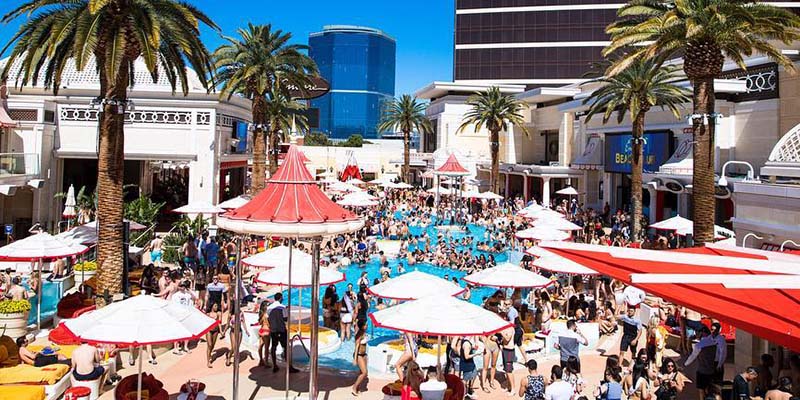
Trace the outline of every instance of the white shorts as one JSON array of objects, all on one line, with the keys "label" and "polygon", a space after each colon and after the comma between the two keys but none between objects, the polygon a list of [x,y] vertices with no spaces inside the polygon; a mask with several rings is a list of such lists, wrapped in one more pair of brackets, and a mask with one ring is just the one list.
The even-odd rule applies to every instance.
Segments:
[{"label": "white shorts", "polygon": [[342,313],[340,316],[342,322],[347,324],[352,323],[353,320],[352,315],[353,314],[347,313]]}]

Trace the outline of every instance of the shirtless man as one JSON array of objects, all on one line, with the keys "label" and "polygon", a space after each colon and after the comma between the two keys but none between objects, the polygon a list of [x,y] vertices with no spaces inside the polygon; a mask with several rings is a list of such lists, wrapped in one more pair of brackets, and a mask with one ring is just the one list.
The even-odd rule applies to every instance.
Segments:
[{"label": "shirtless man", "polygon": [[792,397],[792,385],[793,383],[791,378],[787,376],[784,376],[779,379],[778,385],[775,389],[767,391],[765,395],[765,400],[790,400]]},{"label": "shirtless man", "polygon": [[6,297],[12,300],[23,300],[28,298],[28,294],[24,287],[21,286],[21,278],[18,276],[14,276],[16,277],[11,278],[11,282],[5,296]]},{"label": "shirtless man", "polygon": [[514,337],[515,333],[514,327],[509,327],[501,332],[502,338],[501,350],[503,369],[506,375],[506,379],[508,386],[507,388],[509,396],[513,395],[514,384],[513,365],[516,361]]},{"label": "shirtless man", "polygon": [[150,257],[151,261],[155,266],[160,268],[162,266],[163,250],[163,239],[157,235],[156,235],[154,239],[149,243],[145,250],[150,250]]},{"label": "shirtless man", "polygon": [[84,342],[72,352],[73,376],[77,381],[94,381],[103,376],[105,372],[105,368],[99,365],[100,359],[99,354],[96,348]]}]

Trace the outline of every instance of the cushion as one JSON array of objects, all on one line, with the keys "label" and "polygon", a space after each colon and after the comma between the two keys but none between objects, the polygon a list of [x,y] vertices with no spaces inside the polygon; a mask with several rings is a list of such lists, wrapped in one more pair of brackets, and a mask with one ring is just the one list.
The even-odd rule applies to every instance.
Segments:
[{"label": "cushion", "polygon": [[13,384],[42,384],[51,385],[56,383],[70,371],[70,367],[66,365],[60,364],[49,365],[45,367],[36,367],[25,364],[21,364],[16,366],[8,368],[4,368],[0,374],[0,385]]},{"label": "cushion", "polygon": [[[136,391],[132,391],[134,392],[129,392],[125,395],[125,399],[128,400],[137,400],[138,396],[138,392]],[[145,389],[144,388],[141,392],[141,400],[149,400],[150,398],[150,394],[149,390]]]},{"label": "cushion", "polygon": [[[12,367],[18,365],[20,362],[19,356],[18,349],[14,340],[8,336],[0,336],[0,368]],[[5,353],[5,356],[2,354]]]},{"label": "cushion", "polygon": [[17,400],[46,400],[45,387],[41,385],[4,385],[0,387],[0,399]]}]

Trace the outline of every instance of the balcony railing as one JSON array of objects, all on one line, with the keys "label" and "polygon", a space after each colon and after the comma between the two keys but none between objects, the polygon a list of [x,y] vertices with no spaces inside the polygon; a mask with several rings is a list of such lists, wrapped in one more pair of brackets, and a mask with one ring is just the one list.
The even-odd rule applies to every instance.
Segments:
[{"label": "balcony railing", "polygon": [[12,176],[29,175],[39,175],[39,155],[35,153],[0,153],[0,178]]}]

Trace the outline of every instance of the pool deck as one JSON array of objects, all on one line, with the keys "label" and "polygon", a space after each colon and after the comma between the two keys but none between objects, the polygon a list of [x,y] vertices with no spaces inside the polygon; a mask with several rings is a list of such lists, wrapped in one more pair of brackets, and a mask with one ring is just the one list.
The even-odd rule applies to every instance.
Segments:
[{"label": "pool deck", "polygon": [[[232,367],[226,367],[224,357],[228,349],[227,338],[218,343],[217,358],[213,363],[213,369],[206,368],[205,351],[205,343],[200,341],[190,354],[178,356],[168,352],[158,357],[158,366],[145,363],[143,370],[153,374],[163,382],[172,399],[177,397],[179,387],[189,379],[195,379],[207,384],[206,392],[212,400],[231,399]],[[243,360],[240,365],[240,380],[239,399],[255,400],[259,399],[284,398],[285,382],[285,373],[283,368],[277,373],[263,367],[257,366],[257,356],[253,359],[243,352]],[[320,367],[320,392],[319,399],[353,399],[350,388],[356,377],[353,373],[341,374],[336,371]],[[605,360],[602,349],[582,352],[581,358],[584,378],[588,384],[583,394],[592,400],[594,391],[602,376]],[[361,394],[358,399],[384,399],[381,388],[391,380],[387,377],[373,377],[368,380],[367,387],[368,391]],[[308,390],[308,369],[298,365],[302,372],[290,376],[290,399]],[[505,399],[512,398],[495,383],[496,389],[490,393],[481,392],[478,387],[477,394],[479,399]],[[607,348],[606,354],[614,354],[618,352],[619,333],[617,336],[602,338],[600,348]],[[558,362],[558,354],[539,359],[539,372],[549,373],[551,366]],[[698,395],[693,385],[689,383],[679,399],[696,399]],[[517,363],[515,373],[515,387],[526,374],[524,368]],[[128,367],[127,360],[123,360],[124,368],[118,372],[123,376],[134,374],[137,367]],[[101,400],[113,400],[113,388],[101,396]],[[687,369],[684,373],[691,379],[695,371]],[[667,355],[677,359],[677,355],[668,350]],[[505,379],[498,373],[498,379]]]}]

